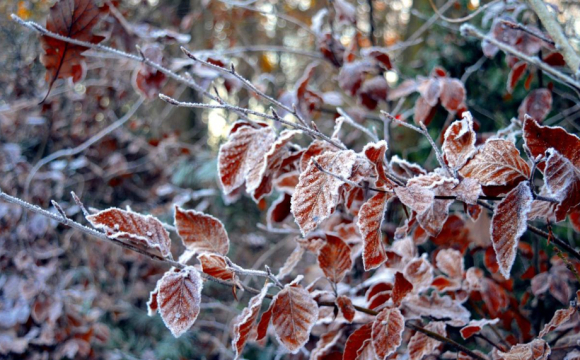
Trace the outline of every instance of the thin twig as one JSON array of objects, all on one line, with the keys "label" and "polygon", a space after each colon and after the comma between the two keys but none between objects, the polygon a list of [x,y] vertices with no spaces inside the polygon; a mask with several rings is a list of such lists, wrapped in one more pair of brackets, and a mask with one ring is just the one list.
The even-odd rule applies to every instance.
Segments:
[{"label": "thin twig", "polygon": [[522,31],[527,33],[545,42],[554,46],[556,45],[556,44],[553,40],[549,39],[541,34],[539,34],[529,29],[525,26],[524,25],[507,20],[503,19],[505,20],[500,20],[501,23],[512,29]]},{"label": "thin twig", "polygon": [[368,129],[354,121],[351,116],[342,109],[341,107],[337,108],[337,113],[341,115],[345,120],[345,122],[346,122],[352,126],[368,135],[374,142],[378,142],[379,141],[378,137],[374,134]]},{"label": "thin twig", "polygon": [[464,17],[455,19],[449,18],[443,15],[433,2],[433,0],[429,0],[431,6],[436,14],[442,19],[447,22],[452,23],[460,23],[468,21],[472,19],[480,13],[485,10],[489,7],[503,0],[494,0],[480,7],[474,12]]}]

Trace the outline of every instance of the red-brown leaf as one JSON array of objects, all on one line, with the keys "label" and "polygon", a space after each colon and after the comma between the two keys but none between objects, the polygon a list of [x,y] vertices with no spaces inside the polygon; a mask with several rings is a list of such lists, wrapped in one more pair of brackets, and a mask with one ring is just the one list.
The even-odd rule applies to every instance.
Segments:
[{"label": "red-brown leaf", "polygon": [[491,230],[491,238],[498,262],[500,271],[505,278],[509,280],[511,268],[515,260],[519,239],[527,228],[527,215],[531,209],[533,197],[527,182],[521,182],[517,187],[510,191],[504,199],[496,206],[492,219]]},{"label": "red-brown leaf", "polygon": [[400,306],[401,302],[406,296],[409,293],[413,290],[413,284],[407,280],[401,272],[397,272],[395,275],[395,279],[394,286],[392,292],[392,297],[394,306],[396,307]]},{"label": "red-brown leaf", "polygon": [[199,253],[204,252],[211,252],[223,255],[226,255],[229,250],[229,239],[224,226],[219,219],[207,214],[193,210],[184,210],[176,206],[175,209],[175,224],[177,232],[182,240],[184,245],[188,250]]},{"label": "red-brown leaf", "polygon": [[[416,332],[409,341],[408,348],[410,360],[420,360],[425,356],[434,354],[437,348],[441,344],[439,341],[432,338],[421,332]],[[446,329],[446,324],[443,322],[439,322],[435,321],[430,323],[424,327],[425,329],[436,333],[440,335],[445,337],[447,336]]]},{"label": "red-brown leaf", "polygon": [[557,329],[561,325],[567,322],[572,316],[576,312],[576,308],[572,306],[566,309],[561,309],[556,311],[553,317],[548,324],[546,324],[538,336],[540,339],[550,332]]},{"label": "red-brown leaf", "polygon": [[409,186],[407,187],[397,187],[394,189],[395,193],[401,202],[419,214],[423,213],[430,208],[433,203],[435,195],[433,191],[427,188],[419,186]]},{"label": "red-brown leaf", "polygon": [[372,338],[372,333],[373,323],[367,323],[362,326],[353,332],[349,337],[346,342],[343,355],[343,360],[357,360],[359,351],[366,345],[365,342]]},{"label": "red-brown leaf", "polygon": [[545,165],[544,176],[545,186],[548,191],[550,196],[560,201],[555,210],[556,221],[561,221],[565,219],[568,212],[573,208],[580,204],[580,168],[575,167],[570,161],[555,150],[551,148],[550,154]]},{"label": "red-brown leaf", "polygon": [[[534,157],[540,155],[544,155],[549,148],[553,148],[559,153],[570,161],[576,168],[580,168],[580,139],[578,136],[568,133],[565,129],[558,127],[540,126],[533,118],[526,117],[524,121],[523,132],[523,136],[526,145]],[[544,165],[539,163],[538,168],[544,170]]]},{"label": "red-brown leaf", "polygon": [[530,174],[530,169],[528,164],[522,159],[518,150],[512,141],[500,139],[490,139],[485,144],[477,153],[459,172],[462,176],[477,179],[481,185],[487,186],[492,185],[505,185],[519,179],[527,179]]},{"label": "red-brown leaf", "polygon": [[[94,0],[59,0],[50,9],[50,16],[46,26],[47,30],[72,39],[98,44],[102,41],[104,37],[92,34],[93,29],[105,12],[99,8]],[[48,36],[42,36],[41,42],[44,52],[40,59],[42,63],[47,69],[46,80],[50,81],[47,96],[55,81],[60,78],[64,79],[69,77],[73,77],[73,82],[78,82],[84,75],[85,69],[83,52],[89,49],[83,46],[71,44]]]},{"label": "red-brown leaf", "polygon": [[443,153],[448,164],[452,169],[457,170],[461,168],[476,152],[475,143],[476,139],[476,135],[473,129],[473,118],[469,112],[464,112],[463,119],[454,121],[447,129],[444,136],[444,141],[442,147]]},{"label": "red-brown leaf", "polygon": [[276,334],[278,340],[292,353],[297,353],[309,339],[310,332],[318,317],[318,306],[309,293],[299,285],[292,283],[288,285],[274,297],[272,308],[272,321]]},{"label": "red-brown leaf", "polygon": [[171,240],[168,233],[164,228],[161,222],[150,215],[146,216],[132,212],[115,208],[111,208],[86,217],[89,222],[96,228],[102,229],[111,237],[117,239],[126,240],[153,248],[157,248],[164,257],[171,255],[170,249],[171,245]]},{"label": "red-brown leaf", "polygon": [[393,354],[402,342],[402,334],[405,328],[405,320],[398,308],[386,308],[377,315],[372,326],[372,344],[376,354],[380,360],[386,359],[389,355]]},{"label": "red-brown leaf", "polygon": [[524,74],[526,69],[527,69],[527,63],[523,61],[520,61],[512,67],[508,76],[507,84],[506,85],[506,89],[509,94],[511,94],[517,83],[523,75]]},{"label": "red-brown leaf", "polygon": [[275,223],[280,223],[284,221],[291,213],[290,209],[291,207],[291,195],[286,193],[282,193],[278,199],[273,202],[268,211],[267,222],[268,220],[268,225],[272,226]]},{"label": "red-brown leaf", "polygon": [[440,80],[443,82],[440,96],[441,104],[446,110],[450,112],[454,112],[464,106],[466,99],[466,91],[463,83],[458,79],[445,78]]},{"label": "red-brown leaf", "polygon": [[264,298],[271,284],[268,284],[262,289],[260,293],[251,298],[247,307],[243,310],[241,314],[236,317],[233,322],[233,332],[234,336],[232,340],[232,347],[234,348],[235,354],[234,359],[238,359],[242,353],[246,343],[249,339],[251,332],[255,327],[256,321]]},{"label": "red-brown leaf", "polygon": [[260,171],[265,161],[265,156],[268,151],[275,140],[275,131],[270,127],[265,127],[255,128],[244,122],[237,122],[233,127],[226,143],[220,146],[218,157],[218,169],[220,182],[225,194],[229,194],[244,184],[248,177],[250,182],[261,182]]},{"label": "red-brown leaf", "polygon": [[234,279],[235,273],[231,270],[227,268],[227,263],[224,257],[220,255],[216,254],[208,253],[202,253],[197,257],[201,264],[202,272],[212,276],[223,280],[230,281]]},{"label": "red-brown leaf", "polygon": [[158,294],[157,298],[162,319],[166,325],[175,337],[179,337],[189,329],[195,321],[200,311],[201,293],[203,285],[202,280],[196,269],[188,267],[179,271],[173,268],[166,272],[158,284]]},{"label": "red-brown leaf", "polygon": [[505,353],[500,351],[497,352],[498,358],[500,360],[547,360],[551,352],[550,346],[542,339],[534,339],[531,343],[523,344],[519,344],[512,347],[509,352]]},{"label": "red-brown leaf", "polygon": [[329,354],[330,350],[335,346],[342,336],[342,330],[331,330],[321,336],[315,347],[311,353],[310,360],[321,360],[325,359],[325,356]]},{"label": "red-brown leaf", "polygon": [[436,264],[439,269],[444,273],[452,278],[462,278],[464,271],[464,262],[463,255],[459,251],[452,249],[445,249],[438,252],[436,258]]},{"label": "red-brown leaf", "polygon": [[525,115],[528,115],[539,122],[542,122],[549,113],[551,109],[552,105],[552,94],[550,90],[545,88],[543,89],[536,89],[529,93],[523,101],[518,110],[519,117],[520,121],[524,119]]},{"label": "red-brown leaf", "polygon": [[328,234],[326,236],[326,242],[319,252],[318,257],[318,263],[327,278],[332,282],[337,283],[341,281],[352,266],[351,253],[350,247],[339,237]]},{"label": "red-brown leaf", "polygon": [[267,311],[263,313],[258,323],[257,330],[257,334],[256,341],[260,341],[262,340],[266,337],[269,324],[270,324],[273,313],[273,308],[274,302],[272,301]]},{"label": "red-brown leaf", "polygon": [[295,267],[302,258],[305,251],[304,247],[298,244],[294,250],[286,260],[283,266],[279,270],[278,274],[275,276],[280,280],[281,280],[291,273]]},{"label": "red-brown leaf", "polygon": [[347,297],[343,295],[341,295],[336,299],[336,303],[340,311],[345,319],[346,320],[350,323],[354,320],[355,315],[356,311],[350,298]]},{"label": "red-brown leaf", "polygon": [[[320,223],[331,215],[339,201],[339,188],[345,182],[320,170],[312,160],[306,169],[301,173],[299,182],[292,197],[291,206],[291,210],[300,229],[304,236],[316,228]],[[315,158],[322,169],[336,175],[346,178],[350,177],[356,158],[356,154],[350,150],[349,151],[327,152]]]},{"label": "red-brown leaf", "polygon": [[470,321],[466,326],[461,329],[460,328],[460,333],[463,339],[465,340],[476,334],[480,332],[485,325],[491,324],[495,324],[499,322],[499,318],[498,320],[497,318],[492,320],[487,319],[475,320]]},{"label": "red-brown leaf", "polygon": [[385,193],[379,192],[374,195],[360,208],[357,224],[363,239],[363,264],[366,271],[376,268],[386,261],[387,257],[383,243],[381,227],[388,201],[392,197],[392,193]]},{"label": "red-brown leaf", "polygon": [[418,292],[430,286],[432,282],[433,278],[433,268],[431,264],[427,261],[425,257],[420,257],[412,260],[407,264],[404,270],[404,274],[406,279],[412,283],[415,291]]},{"label": "red-brown leaf", "polygon": [[[133,85],[136,90],[141,93],[141,95],[150,100],[157,97],[166,78],[166,75],[156,69],[144,64],[143,64],[135,70],[133,77]],[[161,64],[163,59],[162,48],[156,44],[151,44],[143,47],[141,50],[145,57],[156,63]]]}]

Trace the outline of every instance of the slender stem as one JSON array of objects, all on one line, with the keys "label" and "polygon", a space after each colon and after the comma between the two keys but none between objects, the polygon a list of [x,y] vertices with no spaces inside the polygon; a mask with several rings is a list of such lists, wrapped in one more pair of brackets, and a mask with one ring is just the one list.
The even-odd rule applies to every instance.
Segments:
[{"label": "slender stem", "polygon": [[529,29],[525,26],[521,24],[512,22],[508,20],[500,20],[501,23],[511,28],[511,29],[518,30],[525,32],[547,43],[555,46],[556,44],[553,40],[549,39],[541,34],[539,34]]},{"label": "slender stem", "polygon": [[452,23],[460,23],[468,21],[472,19],[480,13],[485,10],[489,7],[503,0],[494,0],[484,5],[479,8],[474,12],[464,17],[455,19],[449,18],[443,15],[433,2],[433,0],[429,0],[431,6],[436,14],[442,19],[447,22]]},{"label": "slender stem", "polygon": [[348,124],[363,132],[371,138],[374,142],[378,142],[379,140],[375,134],[374,134],[368,129],[354,121],[351,116],[347,114],[341,107],[337,108],[337,113],[341,115],[345,120]]}]

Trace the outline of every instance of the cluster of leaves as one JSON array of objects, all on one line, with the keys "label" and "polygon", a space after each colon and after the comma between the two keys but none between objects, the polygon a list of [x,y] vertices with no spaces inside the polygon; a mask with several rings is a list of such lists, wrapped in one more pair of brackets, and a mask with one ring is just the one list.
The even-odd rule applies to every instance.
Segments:
[{"label": "cluster of leaves", "polygon": [[[347,47],[340,42],[339,32],[357,25],[356,8],[345,0],[337,0],[317,14],[311,27],[321,56],[337,74],[331,92],[316,89],[315,73],[323,66],[318,63],[308,65],[293,90],[285,90],[276,99],[260,95],[286,111],[272,115],[273,120],[294,117],[300,125],[281,131],[273,124],[245,117],[234,122],[217,155],[217,181],[227,204],[250,199],[265,212],[267,231],[287,233],[294,249],[276,272],[245,268],[232,260],[234,249],[242,242],[232,241],[221,220],[200,210],[185,210],[185,203],[159,200],[162,214],[173,212],[173,225],[128,209],[86,210],[79,200],[74,209],[111,242],[170,265],[154,286],[148,280],[139,284],[149,292],[148,315],[158,314],[173,336],[182,337],[203,314],[204,298],[212,281],[230,287],[237,302],[240,289],[254,295],[232,322],[231,346],[235,359],[242,357],[249,342],[263,347],[271,337],[280,345],[279,352],[316,359],[422,359],[430,356],[467,359],[544,359],[578,340],[577,287],[579,264],[556,248],[555,256],[522,240],[532,221],[549,226],[547,250],[556,239],[551,226],[569,220],[575,231],[580,231],[580,138],[561,127],[542,124],[552,109],[554,84],[528,92],[510,126],[490,134],[476,132],[481,123],[473,118],[465,82],[436,66],[428,77],[416,76],[391,89],[384,72],[397,71],[388,48],[368,46],[357,31]],[[92,345],[108,340],[108,332],[95,311],[81,311],[97,292],[92,282],[47,282],[55,272],[59,253],[45,258],[21,252],[3,265],[17,274],[1,277],[2,323],[0,354],[19,354],[34,346],[58,358],[94,356]],[[103,18],[115,17],[115,25],[102,25],[105,30],[121,26],[123,35],[112,39],[127,44],[143,40],[187,41],[182,34],[155,29],[140,30],[127,24],[112,1],[99,8],[94,0],[59,0],[52,8],[41,42],[49,92],[58,79],[69,79],[78,84],[86,75],[86,51],[106,38],[94,33]],[[394,155],[390,139],[379,140],[374,132],[361,126],[373,110],[385,108],[393,101],[412,102],[415,126],[407,123],[402,115],[381,114],[385,126],[401,124],[426,137],[438,165],[414,163]],[[544,62],[551,66],[563,66],[562,56],[537,27],[525,32],[509,27],[519,17],[515,10],[511,19],[495,18],[489,36],[529,56],[548,50]],[[140,63],[132,70],[132,86],[144,99],[155,99],[162,89],[170,91],[162,46],[148,42],[139,48]],[[159,148],[144,156],[153,167],[146,186],[159,185],[156,194],[178,193],[174,186],[163,187],[172,173],[163,166],[189,150],[168,135],[164,140],[171,152],[154,140],[143,146]],[[211,71],[194,60],[173,63],[172,70],[190,70],[206,88],[224,72],[224,88],[232,95],[245,83],[218,56],[206,57]],[[52,231],[39,214],[20,225],[15,225],[22,215],[16,206],[4,205],[1,226],[12,230],[10,243],[30,232],[33,241]],[[142,152],[132,134],[116,137],[110,149],[100,149],[100,159],[110,156],[110,166],[115,168]],[[16,174],[1,185],[28,189],[18,175],[32,171],[13,147],[4,146],[5,167]],[[510,94],[529,69],[525,89],[531,89],[532,66],[508,54],[509,73],[506,90]],[[319,121],[325,107],[356,103],[335,119],[332,137],[322,133],[328,126]],[[547,322],[529,318],[546,299],[555,300],[561,309],[542,316]],[[48,204],[45,182],[33,182],[32,198]],[[342,128],[353,124],[370,142],[354,139]],[[441,104],[450,119],[440,130],[436,124]],[[499,49],[484,41],[483,55],[494,58]],[[250,276],[265,279],[256,290],[248,285]],[[58,112],[57,104],[49,103],[44,110]],[[579,355],[572,344],[567,360]],[[116,150],[127,147],[132,154],[120,155]],[[160,272],[155,268],[142,270],[149,275]],[[499,10],[496,6],[484,15],[490,17]],[[253,96],[268,89],[253,87]],[[441,145],[431,138],[430,131],[436,133]],[[55,171],[53,177],[66,177],[63,172]],[[182,241],[172,241],[170,230]]]}]

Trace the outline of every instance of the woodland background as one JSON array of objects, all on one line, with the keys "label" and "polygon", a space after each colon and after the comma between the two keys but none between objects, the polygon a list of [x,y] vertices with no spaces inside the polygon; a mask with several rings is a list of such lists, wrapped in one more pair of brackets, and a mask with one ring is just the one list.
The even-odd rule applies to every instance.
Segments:
[{"label": "woodland background", "polygon": [[[10,20],[9,13],[44,24],[52,1],[1,1],[0,7],[0,189],[55,212],[50,201],[55,199],[72,219],[82,216],[69,194],[73,190],[88,207],[103,209],[114,206],[152,215],[171,224],[174,204],[207,212],[222,220],[233,240],[230,258],[248,267],[280,267],[294,248],[293,234],[266,232],[255,225],[266,223],[266,204],[258,205],[245,196],[230,205],[223,199],[216,177],[216,154],[237,115],[226,111],[177,108],[152,96],[142,102],[132,79],[140,66],[134,62],[107,56],[87,56],[87,78],[75,84],[58,80],[43,103],[48,87],[39,55],[42,51],[38,36]],[[63,226],[11,204],[0,202],[0,348],[14,347],[9,355],[0,351],[0,357],[34,359],[57,358],[134,359],[231,358],[229,323],[247,303],[248,295],[242,294],[240,303],[228,289],[213,283],[205,284],[201,314],[193,329],[176,340],[158,317],[146,317],[146,301],[166,267]],[[132,53],[137,45],[155,44],[163,50],[163,63],[176,70],[185,66],[214,87],[228,102],[263,111],[269,108],[232,79],[225,79],[186,61],[179,46],[234,63],[238,72],[273,95],[292,90],[311,62],[319,63],[309,83],[325,93],[337,92],[336,69],[320,54],[316,37],[309,30],[318,11],[330,5],[325,0],[282,0],[272,1],[122,0],[113,2],[121,16],[109,16],[98,26],[108,45]],[[469,107],[483,135],[506,127],[531,89],[546,87],[551,80],[536,73],[525,85],[522,79],[509,95],[505,87],[509,72],[504,56],[484,57],[480,42],[459,35],[459,24],[448,23],[438,18],[427,0],[372,0],[359,0],[356,5],[356,27],[341,28],[340,40],[347,46],[359,31],[359,45],[395,46],[417,39],[416,44],[403,46],[391,55],[396,70],[384,73],[391,88],[418,75],[427,76],[436,65],[465,82]],[[402,127],[392,131],[389,152],[429,167],[436,163],[429,144],[421,135]],[[578,135],[580,127],[578,100],[566,87],[554,83],[552,108],[543,125],[559,125]],[[529,264],[546,267],[553,254],[552,247],[530,236],[529,258],[518,257],[511,276],[524,279]],[[524,319],[537,333],[563,303],[554,291],[529,307]],[[580,40],[580,2],[563,0],[555,1],[568,36],[577,47]],[[63,149],[75,148],[130,112],[134,114],[128,122],[83,151],[62,156],[37,169],[35,165],[45,157]],[[449,18],[464,16],[483,5],[477,0],[435,1]],[[168,79],[161,84],[162,92],[186,101],[200,102],[199,93]],[[489,216],[483,215],[479,222],[467,224],[470,239],[477,243],[489,242]],[[253,345],[246,349],[245,358],[268,359],[276,357],[276,346],[270,342],[263,350]],[[329,134],[335,115],[329,106],[314,112],[315,122]],[[321,274],[313,255],[297,266],[308,282]],[[573,246],[580,246],[580,236],[568,222],[559,225],[556,232]],[[446,111],[438,111],[429,127],[435,139],[449,120]],[[405,215],[396,210],[386,216],[385,232],[390,237]],[[377,114],[360,106],[355,99],[343,98],[342,106],[362,115]],[[343,141],[359,151],[365,143],[359,131],[351,131]],[[471,250],[469,264],[485,268],[485,249]],[[494,17],[481,14],[470,22],[487,31]],[[516,281],[511,288],[518,298],[528,290],[529,283]],[[403,118],[412,118],[413,97],[399,109]],[[365,127],[383,129],[379,118],[360,121]],[[558,290],[573,294],[578,284],[574,282],[571,288]],[[425,251],[431,251],[436,245],[426,242]],[[393,110],[395,102],[379,106]],[[372,25],[375,36],[368,37]]]}]

